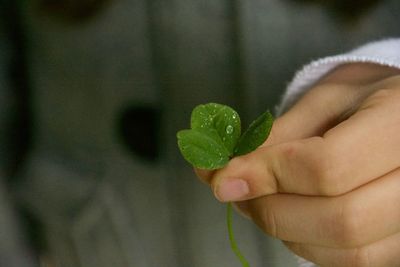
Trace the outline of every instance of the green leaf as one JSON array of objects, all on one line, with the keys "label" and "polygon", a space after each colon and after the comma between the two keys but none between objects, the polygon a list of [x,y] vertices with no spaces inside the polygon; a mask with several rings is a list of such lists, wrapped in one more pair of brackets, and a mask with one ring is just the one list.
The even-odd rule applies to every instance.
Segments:
[{"label": "green leaf", "polygon": [[210,170],[217,169],[221,168],[227,164],[230,158],[229,153],[222,143],[222,142],[217,140],[215,131],[213,136],[212,131],[208,132],[201,131],[191,129],[193,130],[182,130],[177,133],[178,143],[179,148],[184,158],[190,163],[194,166],[201,169],[206,169]]},{"label": "green leaf", "polygon": [[[199,105],[193,110],[191,118],[191,129],[179,131],[177,134],[179,148],[185,159],[195,167],[210,170],[222,168],[228,163],[231,157],[246,154],[254,150],[266,140],[272,127],[273,119],[272,115],[268,112],[264,113],[251,124],[246,132],[240,138],[241,132],[241,124],[239,116],[232,108],[224,105],[213,103],[203,105]],[[243,267],[250,267],[247,261],[240,251],[234,238],[232,223],[232,207],[229,202],[227,209],[227,219],[228,231],[231,247],[233,251],[241,262]]]},{"label": "green leaf", "polygon": [[220,140],[229,152],[229,156],[232,156],[235,147],[240,137],[241,133],[241,125],[240,118],[237,112],[228,106],[214,103],[207,104],[198,106],[193,110],[191,118],[191,128],[197,130],[204,132],[213,132],[212,134],[214,137],[214,130],[218,135]]},{"label": "green leaf", "polygon": [[272,127],[273,121],[273,117],[268,111],[264,113],[254,121],[253,121],[249,127],[240,138],[234,151],[234,156],[238,156],[246,154],[254,150],[258,147],[264,143],[268,136]]},{"label": "green leaf", "polygon": [[220,104],[214,103],[207,103],[209,104],[200,105],[196,106],[193,110],[191,116],[191,128],[194,129],[203,129],[212,128],[213,126],[213,120],[215,116],[215,115],[225,106]]}]

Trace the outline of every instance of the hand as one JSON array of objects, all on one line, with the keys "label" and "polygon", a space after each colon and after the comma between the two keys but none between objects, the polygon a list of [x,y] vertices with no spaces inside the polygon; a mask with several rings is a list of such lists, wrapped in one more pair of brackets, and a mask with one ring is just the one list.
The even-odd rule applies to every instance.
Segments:
[{"label": "hand", "polygon": [[304,96],[286,113],[276,120],[269,139],[262,147],[247,155],[233,159],[225,168],[214,172],[195,170],[200,178],[211,186],[217,198],[221,201],[236,201],[241,211],[251,217],[265,232],[282,240],[295,253],[322,266],[400,266],[400,149],[400,70],[369,64],[349,64],[339,68],[320,82]]}]

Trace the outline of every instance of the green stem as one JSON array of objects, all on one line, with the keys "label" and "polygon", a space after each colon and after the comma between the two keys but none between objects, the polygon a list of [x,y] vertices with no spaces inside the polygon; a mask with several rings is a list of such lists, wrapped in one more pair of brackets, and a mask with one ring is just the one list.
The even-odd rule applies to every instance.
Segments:
[{"label": "green stem", "polygon": [[228,203],[227,206],[227,215],[226,215],[228,231],[231,248],[234,253],[242,264],[243,267],[250,267],[249,263],[247,261],[240,251],[238,247],[234,238],[234,236],[232,224],[232,203]]}]

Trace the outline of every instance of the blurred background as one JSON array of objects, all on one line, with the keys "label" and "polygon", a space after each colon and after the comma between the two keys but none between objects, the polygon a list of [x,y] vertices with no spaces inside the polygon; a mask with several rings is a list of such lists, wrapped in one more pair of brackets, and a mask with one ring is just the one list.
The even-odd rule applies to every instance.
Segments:
[{"label": "blurred background", "polygon": [[[225,220],[225,206],[216,202],[209,189],[198,182],[189,165],[184,162],[177,149],[175,133],[180,129],[189,127],[190,112],[195,105],[208,102],[218,102],[230,105],[240,112],[245,125],[265,109],[274,110],[288,82],[301,66],[313,59],[342,52],[372,40],[400,36],[400,4],[397,0],[377,1],[220,0],[0,0],[0,267],[208,267],[241,266],[229,248]],[[280,267],[296,266],[294,258],[280,242],[266,236],[249,221],[236,215],[234,225],[238,243],[253,267],[269,266]]]}]

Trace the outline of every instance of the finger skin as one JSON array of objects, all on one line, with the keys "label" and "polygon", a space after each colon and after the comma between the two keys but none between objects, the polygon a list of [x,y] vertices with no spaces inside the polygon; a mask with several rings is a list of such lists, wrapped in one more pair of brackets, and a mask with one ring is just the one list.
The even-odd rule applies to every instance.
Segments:
[{"label": "finger skin", "polygon": [[194,168],[194,171],[196,175],[200,180],[201,181],[206,184],[210,184],[210,182],[215,172],[215,171],[199,169],[198,168]]},{"label": "finger skin", "polygon": [[[294,140],[298,140],[321,135],[327,131],[332,126],[338,123],[338,119],[349,107],[356,106],[367,96],[370,90],[360,90],[359,86],[364,84],[371,83],[396,74],[399,70],[383,66],[379,66],[374,64],[362,64],[354,63],[352,64],[347,64],[336,70],[322,80],[292,107],[289,111],[277,118],[274,122],[272,129],[268,138],[263,146],[269,146],[275,144],[285,143]],[[195,169],[195,172],[202,182],[209,184],[212,176],[214,172],[206,170]]]},{"label": "finger skin", "polygon": [[[368,161],[361,165],[357,157],[351,157],[346,161],[337,156],[332,155],[357,151],[356,141],[360,137],[369,136],[357,131],[358,136],[352,139],[338,138],[339,142],[324,142],[332,137],[336,126],[355,114],[361,108],[369,110],[371,106],[361,106],[371,93],[384,88],[398,88],[397,81],[386,82],[370,85],[385,78],[398,74],[398,70],[381,68],[377,65],[365,64],[351,64],[339,68],[312,89],[304,96],[287,112],[275,121],[270,137],[263,147],[253,153],[232,161],[227,167],[210,175],[201,172],[199,176],[207,183],[211,184],[218,198],[218,188],[225,179],[244,179],[250,183],[249,193],[231,201],[258,198],[239,203],[238,208],[250,216],[268,233],[285,240],[295,240],[284,242],[300,255],[323,266],[390,266],[400,266],[398,241],[389,242],[395,234],[380,241],[374,241],[396,231],[399,220],[398,210],[393,207],[393,203],[399,203],[399,199],[395,197],[395,193],[373,195],[365,193],[358,195],[351,195],[361,189],[376,183],[379,176],[385,177],[392,168],[384,164],[392,165],[393,156],[384,149],[378,150],[379,158],[370,157]],[[397,141],[391,143],[391,133],[381,130],[392,123],[382,124],[365,132],[388,140],[382,140],[392,153]],[[297,157],[300,166],[304,162],[311,164],[302,173],[287,167],[271,155],[279,155],[290,160]],[[354,159],[358,168],[351,164],[355,171],[378,163],[372,175],[359,174],[351,177],[354,173],[346,172],[346,168]],[[374,153],[373,141],[364,143],[367,147],[358,154],[360,158]],[[285,192],[319,196],[310,197],[285,194],[278,194],[259,197],[276,192]],[[356,244],[369,244],[360,246],[374,249],[355,249]],[[365,115],[370,115],[368,123],[373,124],[374,112]],[[390,118],[399,113],[392,108]],[[268,180],[280,175],[286,179]],[[270,156],[260,157],[268,149]],[[318,164],[322,154],[327,159]],[[391,189],[400,187],[392,183]],[[359,189],[355,184],[364,184]],[[327,244],[331,247],[312,244]],[[349,145],[341,150],[343,144]],[[228,200],[219,198],[220,202]],[[337,172],[327,172],[332,169]],[[316,173],[315,177],[309,173]],[[325,195],[335,197],[321,197]]]},{"label": "finger skin", "polygon": [[269,145],[292,140],[301,139],[313,136],[320,136],[330,128],[340,122],[347,110],[357,107],[370,93],[377,90],[381,87],[374,85],[389,78],[400,74],[400,69],[373,64],[365,63],[351,63],[340,66],[324,77],[316,84],[302,97],[297,102],[294,106],[275,121],[276,129],[267,141]]},{"label": "finger skin", "polygon": [[247,212],[256,224],[266,233],[282,240],[306,244],[336,248],[353,248],[369,244],[394,234],[400,231],[400,169],[393,172],[351,192],[337,197],[321,197],[303,196],[292,194],[275,194],[247,201]]},{"label": "finger skin", "polygon": [[[330,161],[334,167],[326,177],[326,187],[337,184],[337,192],[332,193],[340,194],[346,192],[362,185],[400,166],[400,135],[398,134],[400,130],[400,90],[395,87],[388,89],[383,89],[376,92],[366,99],[357,112],[347,120],[325,133],[324,138],[328,146]],[[397,83],[400,89],[400,76]]]},{"label": "finger skin", "polygon": [[400,233],[398,233],[369,245],[355,248],[345,249],[330,248],[289,242],[283,242],[287,247],[296,254],[310,261],[315,263],[319,266],[326,267],[396,267],[400,266]]},{"label": "finger skin", "polygon": [[[372,92],[384,87],[390,87],[396,84],[396,81],[388,84],[387,80],[400,74],[398,69],[375,64],[363,63],[351,63],[340,66],[324,77],[310,90],[288,111],[275,120],[269,137],[263,146],[267,146],[285,143],[291,141],[304,139],[315,136],[321,136],[329,129],[339,123],[352,113],[353,110]],[[210,185],[213,172],[195,169],[195,171],[200,180]]]},{"label": "finger skin", "polygon": [[[321,137],[314,137],[268,146],[264,146],[247,155],[229,163],[227,167],[215,173],[211,183],[218,199],[225,201],[246,200],[277,192],[296,193],[296,194],[333,196],[343,194],[371,181],[397,168],[400,164],[400,126],[399,122],[400,118],[400,90],[395,88],[377,91],[364,102],[356,113],[345,121],[332,128]],[[218,193],[221,187],[227,182],[234,179],[241,179],[246,181],[250,187],[249,194],[237,198],[225,199],[221,198]],[[400,88],[400,75],[396,80]]]}]

